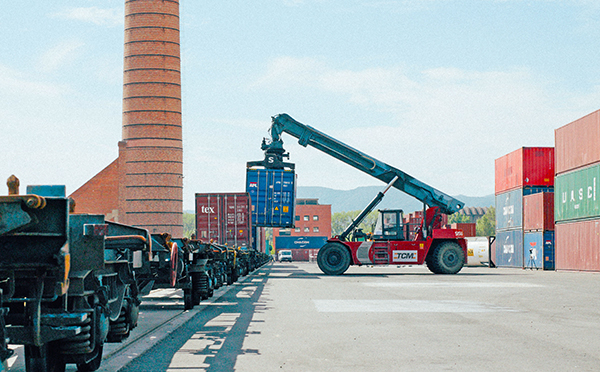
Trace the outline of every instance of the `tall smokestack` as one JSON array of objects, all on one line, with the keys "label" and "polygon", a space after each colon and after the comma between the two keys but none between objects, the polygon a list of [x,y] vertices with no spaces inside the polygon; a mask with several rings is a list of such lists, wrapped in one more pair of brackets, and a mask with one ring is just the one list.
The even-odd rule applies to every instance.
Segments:
[{"label": "tall smokestack", "polygon": [[177,237],[183,236],[183,174],[180,55],[179,0],[125,0],[125,40],[123,108],[123,140],[120,144],[120,162],[124,166],[120,169],[119,220],[125,223],[146,228],[151,232],[168,232]]}]

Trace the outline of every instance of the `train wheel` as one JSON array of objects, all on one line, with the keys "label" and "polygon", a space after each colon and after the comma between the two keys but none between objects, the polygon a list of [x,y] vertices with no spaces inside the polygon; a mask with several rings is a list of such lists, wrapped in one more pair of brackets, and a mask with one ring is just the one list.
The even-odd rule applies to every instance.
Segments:
[{"label": "train wheel", "polygon": [[110,323],[110,327],[109,332],[107,338],[108,342],[120,342],[129,336],[130,330],[130,325],[127,319],[125,307],[123,307],[117,320]]},{"label": "train wheel", "polygon": [[185,310],[189,310],[193,308],[194,307],[192,291],[191,289],[184,289],[184,308]]},{"label": "train wheel", "polygon": [[348,249],[343,245],[339,243],[328,243],[320,249],[317,258],[317,262],[320,269],[327,275],[342,275],[349,267],[351,258]]},{"label": "train wheel", "polygon": [[99,369],[102,361],[103,345],[104,344],[100,344],[96,346],[95,351],[94,350],[95,355],[91,360],[85,363],[77,364],[78,371],[84,372],[88,372],[95,371]]},{"label": "train wheel", "polygon": [[29,372],[64,372],[66,365],[58,351],[52,344],[45,344],[40,347],[36,347],[31,345],[25,345],[26,370]]},{"label": "train wheel", "polygon": [[192,301],[193,305],[199,305],[202,299],[202,274],[200,273],[193,273],[192,276],[192,291],[191,289]]},{"label": "train wheel", "polygon": [[171,260],[170,264],[170,286],[174,288],[176,285],[179,276],[178,267],[178,250],[175,246],[171,249],[170,260]]},{"label": "train wheel", "polygon": [[214,293],[216,278],[213,271],[211,271],[207,278],[207,294],[208,298],[212,297]]}]

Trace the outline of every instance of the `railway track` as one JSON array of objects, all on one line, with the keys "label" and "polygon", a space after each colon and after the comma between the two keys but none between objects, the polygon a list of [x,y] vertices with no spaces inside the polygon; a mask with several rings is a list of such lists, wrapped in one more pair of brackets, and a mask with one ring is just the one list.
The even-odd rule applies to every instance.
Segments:
[{"label": "railway track", "polygon": [[[140,319],[138,327],[132,331],[130,336],[121,343],[105,343],[101,367],[97,371],[114,372],[122,368],[146,350],[162,340],[172,332],[176,330],[204,309],[206,305],[211,303],[230,290],[234,286],[225,286],[217,290],[211,298],[190,310],[184,310],[183,291],[179,289],[154,289],[149,295],[144,296],[140,308]],[[16,352],[8,361],[8,372],[25,372],[24,346],[20,345],[9,345]],[[66,371],[77,371],[76,365],[67,365]],[[240,278],[240,282],[244,282],[247,277]]]}]

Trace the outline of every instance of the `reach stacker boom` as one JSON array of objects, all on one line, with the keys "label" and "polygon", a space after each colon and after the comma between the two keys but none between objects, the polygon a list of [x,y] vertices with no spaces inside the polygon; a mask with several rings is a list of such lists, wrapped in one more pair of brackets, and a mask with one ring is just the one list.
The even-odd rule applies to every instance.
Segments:
[{"label": "reach stacker boom", "polygon": [[[265,160],[260,163],[270,168],[280,168],[289,164],[282,161],[288,156],[283,147],[282,134],[286,133],[298,139],[299,144],[305,147],[309,145],[354,167],[386,183],[387,187],[375,197],[341,235],[330,238],[319,251],[317,261],[321,270],[327,275],[341,275],[352,265],[412,265],[425,263],[431,272],[438,274],[455,274],[461,270],[467,259],[467,244],[462,230],[448,229],[441,229],[441,214],[453,214],[463,207],[464,203],[422,182],[402,171],[349,146],[344,143],[294,119],[285,113],[273,116],[270,130],[271,140],[263,140],[262,148],[265,152]],[[424,206],[424,217],[421,225],[414,231],[410,231],[411,226],[404,223],[403,211],[399,209],[389,210],[380,210],[375,230],[372,236],[368,237],[357,227],[363,220],[379,203],[391,186],[406,193],[422,202]]]}]

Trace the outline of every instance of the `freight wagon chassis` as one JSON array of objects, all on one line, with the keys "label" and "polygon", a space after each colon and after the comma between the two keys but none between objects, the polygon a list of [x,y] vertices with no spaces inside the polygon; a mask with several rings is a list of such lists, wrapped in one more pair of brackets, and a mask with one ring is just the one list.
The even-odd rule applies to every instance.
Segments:
[{"label": "freight wagon chassis", "polygon": [[207,244],[197,240],[179,239],[183,247],[183,253],[185,265],[185,274],[179,282],[179,287],[182,288],[184,295],[184,306],[186,310],[192,309],[194,306],[199,305],[201,301],[207,299],[213,295],[217,282],[215,275],[215,268],[212,261],[212,252],[211,244]]},{"label": "freight wagon chassis", "polygon": [[27,371],[64,371],[66,364],[73,363],[81,370],[93,371],[100,367],[103,345],[112,329],[112,320],[117,320],[123,308],[132,309],[126,302],[136,303],[131,297],[137,293],[127,258],[105,262],[105,236],[108,230],[102,215],[68,215],[68,199],[34,197],[44,202],[35,207],[31,207],[32,196],[0,197],[0,210],[11,213],[0,213],[0,226],[7,227],[0,232],[0,286],[1,300],[0,321],[3,335],[0,353],[3,364],[12,352],[6,348],[6,342],[25,345],[25,362]]}]

